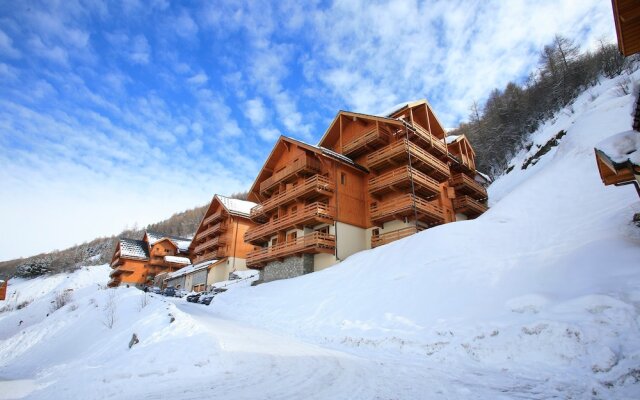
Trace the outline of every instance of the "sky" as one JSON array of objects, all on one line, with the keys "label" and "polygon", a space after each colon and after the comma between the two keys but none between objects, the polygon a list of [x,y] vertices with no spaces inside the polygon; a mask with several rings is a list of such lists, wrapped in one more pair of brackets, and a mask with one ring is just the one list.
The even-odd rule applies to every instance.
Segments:
[{"label": "sky", "polygon": [[482,102],[494,88],[500,88],[510,81],[521,81],[536,69],[541,49],[557,34],[570,38],[584,50],[597,46],[599,40],[616,40],[610,1],[597,0],[473,1],[234,1],[204,1],[128,0],[105,2],[96,0],[20,1],[0,0],[0,261],[66,247],[167,218],[174,213],[208,203],[215,193],[226,194],[247,190],[280,134],[316,143],[340,109],[375,114],[403,101],[427,98],[445,127],[455,127],[467,117],[472,101]]}]

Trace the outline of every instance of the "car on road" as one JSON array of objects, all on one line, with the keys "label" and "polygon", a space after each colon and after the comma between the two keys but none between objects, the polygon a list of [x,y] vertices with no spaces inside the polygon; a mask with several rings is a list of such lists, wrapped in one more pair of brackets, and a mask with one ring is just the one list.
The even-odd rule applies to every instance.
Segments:
[{"label": "car on road", "polygon": [[171,297],[175,296],[176,291],[174,287],[166,287],[162,293],[165,296]]},{"label": "car on road", "polygon": [[186,300],[189,302],[197,303],[202,293],[194,293],[186,296]]},{"label": "car on road", "polygon": [[204,294],[199,298],[198,303],[204,304],[206,305],[210,305],[211,302],[216,294],[213,292],[209,292],[205,294]]},{"label": "car on road", "polygon": [[181,298],[186,296],[190,293],[189,292],[183,289],[178,289],[177,291],[176,289],[174,296],[177,297]]}]

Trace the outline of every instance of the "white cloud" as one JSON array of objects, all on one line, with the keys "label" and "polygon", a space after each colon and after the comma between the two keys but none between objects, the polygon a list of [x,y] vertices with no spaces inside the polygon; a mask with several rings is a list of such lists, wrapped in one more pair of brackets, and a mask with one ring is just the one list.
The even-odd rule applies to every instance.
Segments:
[{"label": "white cloud", "polygon": [[199,86],[203,85],[208,82],[208,77],[206,73],[202,72],[196,74],[189,78],[187,80],[188,83],[194,85]]},{"label": "white cloud", "polygon": [[13,41],[4,31],[0,30],[0,55],[10,58],[17,58],[21,57],[20,51],[13,47]]},{"label": "white cloud", "polygon": [[247,101],[245,104],[245,111],[247,116],[251,122],[253,126],[257,127],[262,125],[265,123],[267,116],[267,111],[263,102],[261,98],[258,97]]},{"label": "white cloud", "polygon": [[151,50],[148,41],[144,35],[137,35],[131,40],[130,47],[129,55],[132,62],[138,64],[145,64],[149,63]]},{"label": "white cloud", "polygon": [[199,30],[198,26],[195,22],[191,17],[187,11],[183,10],[180,15],[175,18],[173,22],[173,26],[176,33],[180,36],[184,38],[194,38]]}]

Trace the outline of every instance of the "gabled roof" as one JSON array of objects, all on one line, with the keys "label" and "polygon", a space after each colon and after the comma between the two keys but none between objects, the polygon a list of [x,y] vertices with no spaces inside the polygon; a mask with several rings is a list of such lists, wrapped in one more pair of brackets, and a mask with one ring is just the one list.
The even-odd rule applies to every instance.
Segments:
[{"label": "gabled roof", "polygon": [[395,125],[400,126],[398,127],[404,126],[402,122],[396,119],[378,115],[372,115],[348,111],[340,110],[336,115],[331,123],[323,135],[318,144],[318,146],[323,146],[325,143],[330,133],[333,129],[341,116],[364,119]]},{"label": "gabled roof", "polygon": [[217,194],[213,197],[218,199],[228,212],[233,215],[237,215],[248,218],[250,213],[251,208],[255,207],[257,204],[253,202],[222,196]]},{"label": "gabled roof", "polygon": [[205,268],[219,260],[209,260],[203,262],[186,266],[176,271],[167,274],[167,279],[172,279],[198,271]]},{"label": "gabled roof", "polygon": [[377,114],[377,115],[385,117],[390,117],[398,112],[407,108],[413,108],[413,107],[427,103],[426,99],[419,99],[412,101],[406,101],[395,105],[385,110],[381,113]]},{"label": "gabled roof", "polygon": [[120,257],[143,259],[149,259],[149,249],[146,241],[141,240],[137,240],[124,238],[120,240]]},{"label": "gabled roof", "polygon": [[466,135],[462,134],[460,135],[452,135],[448,136],[445,138],[447,145],[450,145],[456,143],[462,142],[462,144],[466,146],[474,156],[476,155],[475,151],[471,145],[470,142],[466,136]]},{"label": "gabled roof", "polygon": [[294,144],[304,149],[329,158],[356,169],[365,172],[369,172],[366,168],[354,162],[354,161],[347,157],[320,146],[312,145],[308,143],[282,135],[278,139],[264,163],[249,191],[249,197],[253,194],[257,186],[264,178],[265,173],[269,173],[268,168],[269,163],[270,163],[275,155],[278,148],[285,143],[289,143]]},{"label": "gabled roof", "polygon": [[187,251],[192,239],[178,236],[168,235],[161,233],[146,231],[146,235],[149,241],[149,245],[153,246],[155,244],[160,241],[164,239],[168,239],[181,251]]}]

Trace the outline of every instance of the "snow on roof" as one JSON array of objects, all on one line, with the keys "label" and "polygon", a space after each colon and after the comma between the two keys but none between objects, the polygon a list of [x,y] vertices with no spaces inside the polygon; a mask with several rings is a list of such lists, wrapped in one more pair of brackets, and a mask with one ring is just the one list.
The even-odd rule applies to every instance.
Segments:
[{"label": "snow on roof", "polygon": [[451,135],[446,137],[446,143],[449,144],[453,143],[461,137],[461,135]]},{"label": "snow on roof", "polygon": [[179,250],[183,251],[187,251],[191,243],[191,238],[180,237],[176,236],[168,235],[156,232],[146,231],[147,236],[149,240],[149,244],[153,245],[157,242],[165,238],[167,238],[173,242],[177,246]]},{"label": "snow on roof", "polygon": [[415,103],[417,103],[424,100],[416,100],[412,101],[406,101],[395,105],[389,108],[378,114],[375,114],[376,116],[389,117],[399,110],[403,108],[407,107]]},{"label": "snow on roof", "polygon": [[167,262],[175,263],[180,264],[190,264],[191,262],[189,258],[176,256],[164,256],[164,260]]},{"label": "snow on roof", "polygon": [[232,198],[227,197],[219,195],[216,196],[229,212],[243,215],[248,217],[250,213],[251,208],[255,207],[257,204],[250,201],[243,200]]},{"label": "snow on roof", "polygon": [[480,179],[486,180],[486,183],[491,183],[492,181],[492,179],[486,174],[480,171],[476,170],[477,178],[479,175]]},{"label": "snow on roof", "polygon": [[212,264],[219,260],[209,260],[196,264],[189,265],[171,273],[167,274],[167,279],[171,279],[175,278],[197,271],[207,267]]},{"label": "snow on roof", "polygon": [[288,139],[319,150],[322,154],[335,159],[342,162],[353,166],[366,172],[369,172],[366,168],[356,163],[350,158],[346,156],[333,151],[324,147],[317,145],[310,144],[306,142],[296,139],[282,135]]},{"label": "snow on roof", "polygon": [[120,252],[121,256],[145,259],[149,258],[149,252],[147,243],[145,241],[124,238],[120,240]]},{"label": "snow on roof", "polygon": [[620,164],[628,161],[636,165],[640,165],[640,133],[632,130],[630,131],[622,132],[611,136],[597,144],[596,148],[605,154],[615,163]]}]

